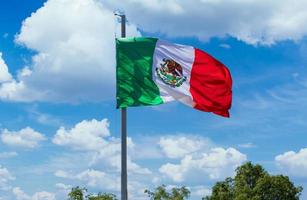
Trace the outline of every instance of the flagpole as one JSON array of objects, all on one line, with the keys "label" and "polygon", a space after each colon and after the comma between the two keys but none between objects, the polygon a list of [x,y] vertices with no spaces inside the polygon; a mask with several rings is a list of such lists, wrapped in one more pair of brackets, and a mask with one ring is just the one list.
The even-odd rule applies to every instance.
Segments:
[{"label": "flagpole", "polygon": [[[122,108],[121,111],[121,200],[128,200],[128,196],[127,177],[127,110],[126,108]],[[126,37],[126,16],[123,14],[119,14],[121,15],[115,14],[121,17],[121,36],[122,38]]]}]

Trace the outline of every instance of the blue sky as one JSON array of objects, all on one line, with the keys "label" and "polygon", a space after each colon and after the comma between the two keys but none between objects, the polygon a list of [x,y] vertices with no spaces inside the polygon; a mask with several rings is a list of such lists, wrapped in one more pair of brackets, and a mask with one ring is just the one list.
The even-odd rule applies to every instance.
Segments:
[{"label": "blue sky", "polygon": [[[304,10],[307,2],[283,0],[279,2],[233,0],[229,1],[205,0],[192,3],[173,0],[130,1],[58,0],[12,0],[3,2],[0,7],[0,111],[0,200],[62,200],[71,186],[87,186],[91,192],[105,191],[119,193],[119,162],[120,112],[115,107],[115,80],[114,37],[119,35],[119,25],[113,14],[114,9],[124,11],[129,21],[127,29],[129,36],[145,36],[156,37],[176,43],[191,45],[206,51],[221,61],[230,69],[233,80],[233,102],[230,119],[194,110],[176,102],[154,107],[128,108],[129,162],[129,191],[132,199],[145,199],[143,190],[162,184],[173,186],[187,185],[192,192],[191,200],[198,199],[210,193],[210,188],[215,182],[233,174],[236,167],[246,161],[262,164],[272,174],[284,174],[290,176],[296,185],[307,187],[307,146],[306,142],[307,90],[307,75],[306,71],[307,57],[307,17]],[[301,199],[307,198],[305,191]]]}]

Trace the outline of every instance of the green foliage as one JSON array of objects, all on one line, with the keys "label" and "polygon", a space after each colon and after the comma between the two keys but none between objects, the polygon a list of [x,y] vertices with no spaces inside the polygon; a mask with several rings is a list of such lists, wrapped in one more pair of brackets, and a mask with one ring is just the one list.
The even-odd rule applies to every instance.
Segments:
[{"label": "green foliage", "polygon": [[253,199],[254,200],[260,200],[264,199],[273,200],[299,200],[300,193],[302,192],[303,188],[301,187],[294,187],[293,185],[287,176],[279,175],[277,176],[266,176],[261,179],[257,184],[255,188],[255,195]]},{"label": "green foliage", "polygon": [[276,176],[269,175],[260,165],[254,165],[250,162],[248,162],[243,165],[237,168],[235,178],[228,178],[224,181],[218,182],[213,186],[212,191],[212,195],[207,197],[203,198],[203,200],[299,200],[299,197],[302,191],[302,187],[295,187],[288,177],[280,175]]},{"label": "green foliage", "polygon": [[86,188],[81,188],[78,186],[73,188],[72,188],[70,193],[68,195],[68,200],[117,200],[116,196],[114,194],[104,193],[98,193],[98,195],[86,195],[84,194],[88,191],[87,190]]},{"label": "green foliage", "polygon": [[233,179],[229,178],[226,178],[226,180],[221,182],[217,182],[215,186],[213,186],[212,191],[212,195],[211,197],[207,197],[201,199],[203,200],[230,200],[234,198],[233,193],[234,188],[233,183]]},{"label": "green foliage", "polygon": [[187,199],[190,195],[190,191],[185,187],[177,188],[172,188],[171,191],[167,191],[166,187],[167,186],[163,185],[158,187],[153,191],[147,190],[145,190],[145,192],[150,198],[150,200],[183,200]]},{"label": "green foliage", "polygon": [[250,162],[248,162],[236,169],[236,175],[234,179],[234,196],[236,200],[241,200],[251,199],[254,195],[254,189],[259,179],[263,178],[263,177],[268,175],[268,173],[264,170],[262,166],[258,165],[254,165]]},{"label": "green foliage", "polygon": [[116,196],[114,194],[104,193],[100,193],[96,196],[91,196],[93,195],[88,196],[88,200],[117,200]]},{"label": "green foliage", "polygon": [[68,197],[68,200],[84,200],[84,192],[88,191],[84,188],[80,188],[79,186],[72,188],[70,193],[68,195],[69,199]]}]

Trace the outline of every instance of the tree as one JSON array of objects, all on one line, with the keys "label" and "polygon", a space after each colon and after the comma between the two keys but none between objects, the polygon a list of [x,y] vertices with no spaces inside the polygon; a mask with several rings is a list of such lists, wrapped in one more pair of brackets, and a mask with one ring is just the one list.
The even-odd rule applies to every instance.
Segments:
[{"label": "tree", "polygon": [[171,189],[171,191],[167,191],[166,186],[164,185],[160,186],[158,186],[153,192],[149,190],[145,190],[145,193],[149,195],[147,196],[150,197],[150,200],[183,200],[187,199],[190,195],[190,191],[185,187],[177,188],[176,187]]},{"label": "tree", "polygon": [[236,175],[234,179],[234,196],[236,200],[243,200],[250,199],[254,196],[253,191],[259,179],[263,177],[268,175],[268,174],[264,169],[262,166],[258,165],[259,164],[254,165],[250,162],[248,162],[236,169]]},{"label": "tree", "polygon": [[213,186],[212,191],[212,195],[211,197],[201,198],[204,200],[232,200],[234,196],[233,195],[233,179],[229,178],[226,178],[226,180],[221,182],[217,182],[215,186]]},{"label": "tree", "polygon": [[70,193],[68,195],[69,199],[67,200],[84,200],[84,192],[88,191],[84,188],[80,188],[79,186],[76,187],[72,188]]},{"label": "tree", "polygon": [[302,190],[302,187],[294,187],[293,185],[287,176],[279,175],[277,176],[266,176],[261,179],[258,183],[255,188],[255,196],[253,200],[258,200],[267,199],[272,200],[270,199],[279,200],[298,200],[300,194]]},{"label": "tree", "polygon": [[98,194],[97,196],[93,196],[93,195],[88,196],[88,200],[117,200],[116,196],[114,194],[104,193],[98,193]]},{"label": "tree", "polygon": [[280,175],[276,176],[269,175],[260,165],[254,165],[249,161],[236,169],[236,174],[234,178],[226,178],[226,180],[221,182],[217,182],[212,189],[212,195],[206,197],[202,200],[265,200],[299,200],[299,197],[302,191],[302,187],[295,187],[293,183],[289,179],[287,176]]},{"label": "tree", "polygon": [[98,195],[85,195],[86,192],[87,194],[87,189],[85,188],[81,188],[78,186],[73,188],[72,188],[70,193],[68,195],[68,200],[117,200],[116,196],[114,194],[106,193],[98,193]]}]

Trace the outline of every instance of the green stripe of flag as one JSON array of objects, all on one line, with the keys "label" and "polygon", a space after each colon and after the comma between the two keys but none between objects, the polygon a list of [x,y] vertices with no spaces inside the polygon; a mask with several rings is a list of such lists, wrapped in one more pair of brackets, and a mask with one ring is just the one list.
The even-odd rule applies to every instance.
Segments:
[{"label": "green stripe of flag", "polygon": [[157,39],[155,38],[123,38],[119,39],[116,39],[116,54],[117,68],[116,72],[117,80],[117,107],[121,108],[130,106],[151,105],[155,105],[163,103],[163,100],[161,99],[159,90],[152,78],[152,70],[153,56]]}]

